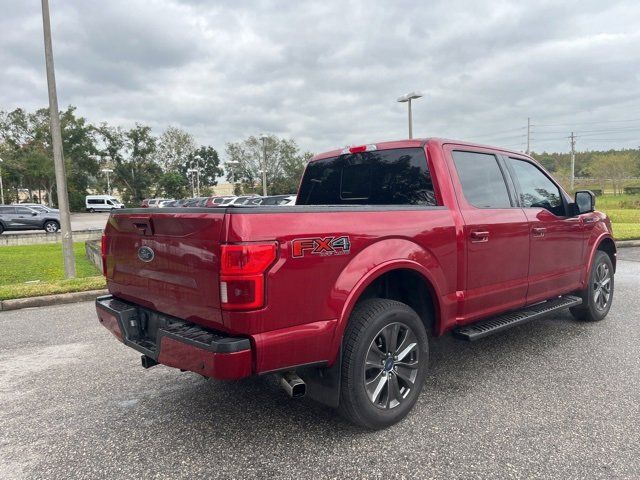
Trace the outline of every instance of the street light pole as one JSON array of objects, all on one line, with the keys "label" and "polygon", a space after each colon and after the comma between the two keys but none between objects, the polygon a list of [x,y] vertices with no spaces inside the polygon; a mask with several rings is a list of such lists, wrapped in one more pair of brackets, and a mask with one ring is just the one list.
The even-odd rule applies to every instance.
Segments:
[{"label": "street light pole", "polygon": [[266,142],[269,136],[263,135],[260,137],[263,143],[263,151],[262,174],[262,184],[263,196],[267,197],[267,180],[266,176],[267,170],[266,145]]},{"label": "street light pole", "polygon": [[401,103],[408,103],[408,119],[409,139],[413,138],[412,112],[412,100],[420,98],[424,95],[419,92],[412,92],[398,98],[397,101]]},{"label": "street light pole", "polygon": [[197,182],[196,193],[199,198],[200,194],[200,163],[201,157],[198,155],[195,156],[196,162],[196,180]]},{"label": "street light pole", "polygon": [[60,213],[64,267],[66,278],[75,278],[76,274],[73,242],[68,199],[68,195],[62,145],[61,130],[57,97],[52,45],[49,7],[48,0],[41,0],[42,9],[46,68],[49,100],[49,112],[55,172],[57,196]]},{"label": "street light pole", "polygon": [[[187,169],[187,173],[191,174],[191,180],[192,196],[195,197],[199,196],[199,169],[195,168],[189,168],[191,169]],[[195,191],[194,191],[196,186],[196,182],[194,178],[194,174],[198,175],[197,180],[197,184],[198,188],[197,192]]]},{"label": "street light pole", "polygon": [[[0,167],[0,205],[3,204],[4,204],[4,192],[3,188],[2,171]],[[0,157],[0,163],[3,163],[3,161]]]},{"label": "street light pole", "polygon": [[110,180],[109,174],[113,172],[113,171],[114,170],[105,168],[106,169],[102,169],[101,171],[106,174],[107,179],[107,183],[108,195],[111,195]]}]

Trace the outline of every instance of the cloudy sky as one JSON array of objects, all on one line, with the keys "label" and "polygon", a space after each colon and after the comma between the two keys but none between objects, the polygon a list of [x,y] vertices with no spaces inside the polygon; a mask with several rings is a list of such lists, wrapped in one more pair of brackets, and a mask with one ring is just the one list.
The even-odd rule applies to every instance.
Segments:
[{"label": "cloudy sky", "polygon": [[[304,149],[317,152],[351,144],[407,137],[406,105],[395,102],[399,95],[418,89],[426,96],[414,103],[414,135],[459,138],[524,150],[527,118],[531,117],[533,150],[567,151],[569,131],[578,132],[577,149],[636,147],[640,144],[640,8],[638,0],[524,1],[435,0],[429,1],[346,1],[50,0],[60,106],[73,105],[90,120],[129,127],[136,122],[149,123],[158,134],[170,124],[191,131],[199,141],[223,151],[225,143],[263,132],[295,138]],[[38,0],[0,0],[0,111],[21,107],[33,109],[47,104],[40,5]]]}]

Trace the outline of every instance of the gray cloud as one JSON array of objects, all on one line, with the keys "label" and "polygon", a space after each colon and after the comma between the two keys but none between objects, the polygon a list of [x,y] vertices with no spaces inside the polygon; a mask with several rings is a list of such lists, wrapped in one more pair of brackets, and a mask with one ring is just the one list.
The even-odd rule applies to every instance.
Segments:
[{"label": "gray cloud", "polygon": [[[471,0],[419,2],[352,1],[298,2],[254,1],[240,2],[112,0],[108,2],[59,0],[51,4],[60,105],[73,104],[93,122],[106,121],[127,127],[138,121],[152,125],[157,134],[169,125],[178,125],[194,133],[199,141],[223,150],[225,143],[264,131],[294,137],[304,149],[319,151],[349,144],[406,137],[406,107],[395,102],[396,97],[410,90],[423,90],[426,97],[415,102],[414,121],[416,135],[461,138],[522,149],[527,116],[532,117],[534,149],[566,150],[568,131],[603,129],[607,125],[639,128],[579,138],[581,148],[637,147],[640,120],[605,124],[588,123],[640,118],[636,111],[640,105],[640,35],[637,31],[640,9],[636,1],[603,2],[599,1],[477,2]],[[47,103],[42,50],[42,26],[38,2],[5,2],[0,20],[0,109],[43,107]]]}]

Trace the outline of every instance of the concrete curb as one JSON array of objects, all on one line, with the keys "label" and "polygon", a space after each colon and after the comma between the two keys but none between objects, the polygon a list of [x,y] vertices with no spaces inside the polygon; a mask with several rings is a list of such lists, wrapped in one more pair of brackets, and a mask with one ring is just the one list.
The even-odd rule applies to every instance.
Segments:
[{"label": "concrete curb", "polygon": [[629,240],[625,241],[617,241],[615,242],[617,247],[619,248],[636,247],[640,247],[640,240]]},{"label": "concrete curb", "polygon": [[[42,244],[61,243],[62,239],[62,232],[52,233],[31,232],[29,233],[13,233],[0,235],[0,247],[5,246],[27,245]],[[85,229],[83,230],[77,230],[72,232],[74,242],[78,242],[96,239],[100,239],[104,229]]]},{"label": "concrete curb", "polygon": [[26,308],[47,306],[72,303],[93,300],[98,296],[108,294],[108,290],[102,289],[100,290],[94,290],[79,292],[67,293],[15,299],[0,301],[0,311],[8,311]]}]

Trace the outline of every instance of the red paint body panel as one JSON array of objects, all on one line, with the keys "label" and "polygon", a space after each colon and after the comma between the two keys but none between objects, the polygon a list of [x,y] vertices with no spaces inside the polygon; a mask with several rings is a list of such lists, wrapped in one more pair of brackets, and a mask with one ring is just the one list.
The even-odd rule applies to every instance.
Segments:
[{"label": "red paint body panel", "polygon": [[97,312],[100,323],[116,337],[119,341],[123,342],[123,333],[120,327],[118,320],[116,316],[102,309],[98,309]]},{"label": "red paint body panel", "polygon": [[223,380],[239,379],[251,375],[253,371],[251,350],[228,353],[214,353],[179,341],[171,338],[162,337],[160,348],[159,363],[172,367],[188,370],[205,376]]},{"label": "red paint body panel", "polygon": [[334,335],[337,320],[315,322],[259,334],[252,336],[256,352],[256,371],[261,372],[267,372],[281,369],[290,366],[326,363],[333,353],[331,341]]},{"label": "red paint body panel", "polygon": [[[607,217],[597,212],[570,218],[557,217],[542,208],[481,209],[466,202],[450,151],[457,148],[522,158],[522,154],[484,146],[438,139],[377,143],[377,149],[424,147],[438,207],[410,208],[326,209],[275,207],[171,211],[158,209],[113,212],[107,225],[108,249],[106,257],[108,286],[112,295],[211,329],[249,338],[253,348],[236,354],[214,354],[164,337],[159,362],[219,378],[233,378],[314,363],[333,364],[352,310],[364,290],[379,276],[396,269],[413,270],[425,280],[435,309],[434,335],[441,335],[456,326],[584,287],[594,253],[601,242],[612,237]],[[221,308],[219,277],[220,244],[277,242],[277,259],[265,273],[265,307],[254,311],[228,311]],[[308,254],[293,256],[292,240],[348,236],[350,249],[330,256]],[[142,245],[154,249],[156,257],[148,263],[136,255]],[[341,149],[314,156],[311,162],[340,155]],[[534,238],[531,232],[540,225],[547,229],[544,238]],[[487,232],[487,242],[472,241],[479,232]],[[112,321],[102,317],[103,324],[118,336]]]}]

